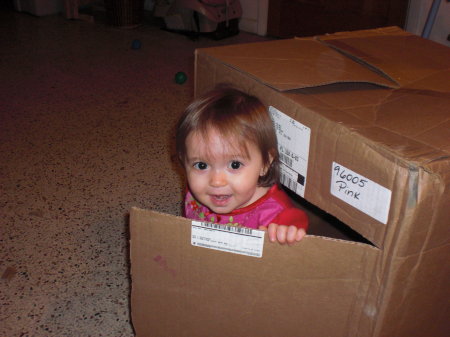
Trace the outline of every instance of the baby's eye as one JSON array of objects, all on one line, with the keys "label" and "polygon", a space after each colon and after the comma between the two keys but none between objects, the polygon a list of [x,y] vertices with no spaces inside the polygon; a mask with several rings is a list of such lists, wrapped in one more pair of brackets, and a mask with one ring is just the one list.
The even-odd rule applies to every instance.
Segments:
[{"label": "baby's eye", "polygon": [[230,168],[234,170],[238,170],[240,167],[241,169],[242,163],[238,161],[232,161],[230,164]]},{"label": "baby's eye", "polygon": [[198,162],[194,164],[193,167],[199,170],[203,170],[207,169],[208,165],[206,163],[202,162]]}]

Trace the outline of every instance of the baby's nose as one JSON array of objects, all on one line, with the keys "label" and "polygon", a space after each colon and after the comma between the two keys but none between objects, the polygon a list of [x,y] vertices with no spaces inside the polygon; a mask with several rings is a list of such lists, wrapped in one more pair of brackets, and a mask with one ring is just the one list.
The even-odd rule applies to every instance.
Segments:
[{"label": "baby's nose", "polygon": [[226,173],[220,170],[212,170],[211,174],[210,185],[214,187],[221,187],[226,185],[227,183]]}]

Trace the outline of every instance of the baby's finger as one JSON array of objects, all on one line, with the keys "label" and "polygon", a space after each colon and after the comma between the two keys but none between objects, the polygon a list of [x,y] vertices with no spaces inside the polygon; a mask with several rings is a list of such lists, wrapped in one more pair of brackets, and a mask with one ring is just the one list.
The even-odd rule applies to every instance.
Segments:
[{"label": "baby's finger", "polygon": [[280,244],[282,244],[286,243],[287,235],[287,233],[288,227],[283,225],[279,225],[277,229],[277,239]]},{"label": "baby's finger", "polygon": [[298,234],[297,227],[292,225],[288,227],[286,240],[288,244],[291,244],[297,241],[297,232]]},{"label": "baby's finger", "polygon": [[272,242],[275,242],[277,238],[277,229],[278,225],[274,223],[270,223],[272,224],[269,224],[268,229],[269,240]]},{"label": "baby's finger", "polygon": [[305,235],[306,235],[306,231],[303,229],[299,229],[296,234],[296,240],[297,242],[302,240]]}]

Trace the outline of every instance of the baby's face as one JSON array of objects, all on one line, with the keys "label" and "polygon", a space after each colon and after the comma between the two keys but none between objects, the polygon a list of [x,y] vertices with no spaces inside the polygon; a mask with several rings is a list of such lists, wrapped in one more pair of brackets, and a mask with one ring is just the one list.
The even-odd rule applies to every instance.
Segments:
[{"label": "baby's face", "polygon": [[224,141],[216,131],[211,130],[206,138],[199,133],[191,133],[187,138],[186,143],[187,153],[185,165],[189,187],[192,193],[197,200],[215,213],[224,214],[249,205],[264,195],[270,187],[258,187],[257,183],[260,176],[264,175],[266,170],[264,166],[259,148],[251,142],[246,143],[247,151],[241,148],[235,139],[230,142]]}]

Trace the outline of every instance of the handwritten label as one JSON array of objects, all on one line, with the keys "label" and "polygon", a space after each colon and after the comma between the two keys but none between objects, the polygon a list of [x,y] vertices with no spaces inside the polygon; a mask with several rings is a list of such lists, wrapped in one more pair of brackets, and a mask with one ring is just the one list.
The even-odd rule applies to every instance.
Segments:
[{"label": "handwritten label", "polygon": [[387,223],[389,213],[391,197],[391,191],[384,187],[353,171],[333,161],[331,176],[331,194],[347,203],[384,224]]},{"label": "handwritten label", "polygon": [[273,121],[277,137],[278,147],[281,164],[281,183],[299,195],[303,197],[305,192],[307,172],[309,152],[311,129],[290,117],[272,106],[269,106],[269,112]]}]

